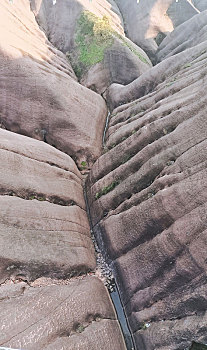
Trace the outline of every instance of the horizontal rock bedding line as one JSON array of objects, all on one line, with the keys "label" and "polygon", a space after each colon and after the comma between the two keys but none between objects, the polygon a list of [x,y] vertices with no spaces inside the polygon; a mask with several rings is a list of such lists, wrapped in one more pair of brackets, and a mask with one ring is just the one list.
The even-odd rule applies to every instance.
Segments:
[{"label": "horizontal rock bedding line", "polygon": [[[43,276],[55,278],[65,278],[85,273],[95,269],[95,253],[90,234],[90,230],[85,205],[81,175],[75,163],[71,158],[45,143],[1,129],[0,134],[1,181],[0,192],[0,233],[0,258],[1,262],[0,273],[0,279],[1,283],[9,279],[14,281],[23,280],[29,283]],[[56,164],[52,166],[47,163]]]}]

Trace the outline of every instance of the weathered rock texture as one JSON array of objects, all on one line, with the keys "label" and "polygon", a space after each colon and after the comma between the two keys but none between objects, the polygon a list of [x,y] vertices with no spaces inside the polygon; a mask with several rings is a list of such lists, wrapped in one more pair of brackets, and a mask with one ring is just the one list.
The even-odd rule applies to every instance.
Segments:
[{"label": "weathered rock texture", "polygon": [[206,275],[207,271],[207,209],[206,205],[207,197],[207,98],[206,94],[207,80],[207,64],[206,41],[163,61],[129,85],[125,87],[115,85],[111,87],[110,94],[113,106],[120,106],[113,111],[109,126],[105,152],[93,166],[88,183],[89,205],[95,233],[100,245],[107,250],[106,257],[113,267],[119,286],[124,305],[137,346],[139,350],[179,350],[188,348],[193,339],[206,343],[207,325],[206,321],[207,295]]},{"label": "weathered rock texture", "polygon": [[[153,68],[131,83],[126,86],[119,84],[112,84],[108,90],[108,103],[111,109],[126,103],[140,97],[140,96],[144,96],[150,93],[154,94],[154,89],[157,88],[158,84],[163,83],[163,88],[167,88],[172,85],[173,92],[174,90],[176,80],[182,75],[179,72],[181,71],[183,75],[183,81],[181,78],[178,83],[179,83],[179,89],[181,90],[187,86],[188,82],[192,80],[192,76],[191,72],[193,72],[195,76],[196,72],[200,73],[201,77],[205,78],[205,65],[202,61],[206,58],[206,41],[201,43],[180,53],[165,60]],[[203,64],[202,71],[199,72],[200,64]],[[198,70],[188,69],[194,67],[197,68]],[[174,76],[177,72],[179,76]]]},{"label": "weathered rock texture", "polygon": [[0,124],[7,129],[19,133],[41,140],[45,141],[72,156],[79,164],[85,160],[89,166],[100,154],[102,137],[106,113],[106,106],[104,101],[101,97],[77,83],[72,69],[64,55],[50,44],[43,33],[39,28],[30,9],[30,4],[28,0],[15,1],[11,3],[6,0],[2,0],[0,4],[0,37],[1,49],[0,64],[1,68],[0,97]]},{"label": "weathered rock texture", "polygon": [[[124,350],[125,346],[111,301],[102,282],[94,276],[96,262],[84,200],[82,177],[77,167],[87,170],[98,157],[86,181],[92,227],[107,261],[112,267],[137,350],[185,350],[190,347],[192,340],[207,343],[207,132],[207,64],[206,9],[204,1],[172,0],[128,0],[79,0],[52,1],[46,0],[2,0],[0,4],[0,64],[1,70],[0,93],[0,329],[0,346],[33,350]],[[107,109],[103,98],[85,87],[104,93],[112,113],[106,138],[105,153],[101,156],[102,137]],[[148,57],[136,44],[143,47],[157,65],[152,68]],[[70,59],[77,75],[84,87],[79,84],[68,59]],[[35,20],[34,14],[45,33],[41,31]],[[129,37],[125,38],[123,28]]]},{"label": "weathered rock texture", "polygon": [[177,2],[174,0],[138,0],[140,1],[132,0],[115,0],[123,16],[125,25],[125,30],[128,37],[146,52],[153,62],[155,61],[155,55],[158,45],[168,32],[172,31],[174,27],[182,23],[198,13],[198,10],[191,5],[187,0],[180,0]]},{"label": "weathered rock texture", "polygon": [[96,350],[101,349],[125,349],[124,341],[112,306],[103,283],[94,276],[76,279],[70,283],[68,278],[84,274],[95,269],[96,261],[84,201],[81,175],[72,159],[67,155],[40,141],[0,129],[0,262],[0,346],[4,346],[22,349],[53,349],[57,350],[64,349]]},{"label": "weathered rock texture", "polygon": [[207,4],[206,0],[194,0],[192,1],[194,5],[195,5],[198,10],[203,11],[207,9]]},{"label": "weathered rock texture", "polygon": [[9,278],[15,279],[19,276],[29,281],[42,276],[51,276],[61,278],[93,270],[95,266],[95,258],[84,201],[81,176],[73,160],[68,156],[44,143],[0,129],[0,230],[0,281],[3,282]]},{"label": "weathered rock texture", "polygon": [[124,32],[122,26],[122,17],[114,1],[101,0],[93,1],[83,0],[79,1],[75,0],[57,1],[54,6],[52,1],[44,0],[32,0],[32,8],[37,18],[38,22],[45,32],[50,41],[60,50],[67,54],[70,58],[73,66],[82,84],[102,94],[108,86],[112,83],[128,84],[150,68],[151,63],[145,52],[138,47],[128,39],[124,38]]},{"label": "weathered rock texture", "polygon": [[163,40],[156,54],[158,63],[159,62],[171,56],[181,52],[188,48],[192,48],[202,42],[207,41],[207,11],[205,11],[195,16],[178,27]]},{"label": "weathered rock texture", "polygon": [[125,348],[113,307],[109,299],[107,291],[101,282],[96,277],[88,277],[71,282],[67,285],[56,285],[36,287],[29,287],[24,283],[10,285],[8,290],[8,284],[0,288],[0,345],[15,348],[33,350],[47,350],[51,349],[56,350],[72,350],[76,349],[85,350],[115,350],[113,349],[125,350]]}]

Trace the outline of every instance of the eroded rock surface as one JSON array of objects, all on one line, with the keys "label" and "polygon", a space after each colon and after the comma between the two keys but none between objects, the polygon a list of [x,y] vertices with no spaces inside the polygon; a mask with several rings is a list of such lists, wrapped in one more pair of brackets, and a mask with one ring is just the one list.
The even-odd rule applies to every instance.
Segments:
[{"label": "eroded rock surface", "polygon": [[45,141],[72,156],[80,167],[83,160],[89,167],[100,154],[103,130],[107,111],[105,102],[101,97],[77,83],[74,73],[65,56],[51,45],[44,34],[39,28],[30,9],[30,4],[29,0],[14,1],[2,0],[0,4],[1,27],[0,34],[1,51],[0,64],[1,68],[0,99],[0,124],[7,129],[19,133],[41,140]]},{"label": "eroded rock surface", "polygon": [[194,0],[192,1],[194,5],[195,5],[198,10],[203,11],[207,9],[207,4],[205,0]]},{"label": "eroded rock surface", "polygon": [[[25,349],[69,350],[124,350],[125,346],[112,304],[102,281],[94,275],[104,278],[95,269],[96,263],[84,198],[82,177],[76,165],[86,173],[96,159],[87,181],[88,202],[94,233],[106,260],[98,253],[108,272],[112,267],[137,350],[187,350],[193,341],[207,343],[207,264],[206,244],[207,228],[207,122],[206,115],[207,59],[206,14],[204,1],[172,0],[127,1],[85,0],[48,1],[40,0],[2,1],[0,5],[1,21],[0,43],[1,47],[0,154],[0,346]],[[103,98],[86,87],[103,94],[112,111],[103,154],[101,158],[102,137],[107,109]],[[155,63],[160,61],[153,69],[146,54],[136,44],[145,49]],[[2,129],[7,129],[33,138],[29,138]],[[45,33],[37,25],[34,14]],[[126,33],[134,43],[124,36],[124,28]],[[85,87],[77,82],[76,75]],[[75,69],[75,75],[69,60]]]},{"label": "eroded rock surface", "polygon": [[123,16],[125,25],[125,30],[128,37],[145,51],[154,63],[157,48],[163,38],[177,26],[198,13],[198,10],[192,6],[190,2],[186,0],[179,0],[177,3],[176,0],[149,0],[145,1],[141,0],[137,1],[133,0],[115,0]]},{"label": "eroded rock surface", "polygon": [[15,279],[19,276],[28,281],[44,276],[52,276],[60,278],[93,270],[95,266],[95,257],[84,201],[81,176],[74,162],[70,157],[42,142],[0,129],[0,181],[1,185],[0,190],[0,252],[1,268],[0,279],[2,283],[9,278]]},{"label": "eroded rock surface", "polygon": [[[207,41],[207,11],[205,11],[195,16],[178,27],[163,40],[156,54],[158,63],[159,62],[171,56],[181,52],[188,48],[192,48],[202,42]],[[190,62],[187,63],[190,64]]]},{"label": "eroded rock surface", "polygon": [[[124,341],[120,329],[113,307],[102,281],[93,276],[94,271],[87,277],[78,277],[94,270],[96,265],[95,255],[84,201],[81,175],[74,162],[69,156],[40,141],[0,129],[0,160],[1,168],[0,175],[0,283],[0,345],[20,349],[53,349],[57,350],[68,349],[96,350],[101,349],[125,349]],[[68,279],[74,276],[73,281]]]},{"label": "eroded rock surface", "polygon": [[[143,97],[143,102],[146,95],[150,93],[152,97],[155,95],[154,90],[159,91],[159,84],[162,84],[163,91],[158,95],[164,98],[167,93],[170,86],[174,92],[175,85],[179,87],[179,90],[186,88],[188,89],[188,84],[195,80],[198,75],[202,81],[206,74],[206,70],[205,65],[202,61],[206,58],[206,41],[183,51],[174,56],[167,58],[137,79],[126,86],[119,84],[112,84],[108,90],[108,103],[111,110],[120,105],[119,112],[124,108],[121,105],[140,97]],[[202,71],[198,71],[200,67],[202,67]],[[191,95],[190,90],[189,93]]]},{"label": "eroded rock surface", "polygon": [[107,291],[101,282],[96,277],[88,277],[70,282],[65,285],[56,285],[29,287],[23,283],[16,285],[10,285],[8,293],[8,285],[2,286],[0,290],[0,345],[15,348],[33,350],[39,349],[72,350],[76,349],[85,350],[97,350],[101,349],[114,350],[114,349],[125,350],[125,348],[113,307],[108,295]]},{"label": "eroded rock surface", "polygon": [[189,347],[193,339],[206,343],[206,323],[207,291],[206,278],[207,268],[206,261],[207,209],[206,205],[207,195],[207,122],[206,113],[207,99],[205,91],[207,83],[207,65],[206,41],[163,61],[129,85],[125,87],[115,85],[111,89],[111,97],[115,106],[119,106],[112,113],[106,143],[106,153],[101,156],[93,166],[88,182],[90,209],[95,233],[102,249],[107,250],[106,257],[115,271],[124,305],[137,346],[138,350],[166,350],[185,349]]},{"label": "eroded rock surface", "polygon": [[52,1],[44,0],[32,0],[32,8],[40,25],[44,30],[46,34],[53,44],[67,55],[71,61],[75,71],[82,84],[102,94],[111,83],[128,84],[146,71],[150,69],[151,63],[145,52],[125,37],[122,22],[122,17],[117,6],[114,1],[101,0],[93,1],[83,0],[79,1],[75,0],[57,1],[54,6]]}]

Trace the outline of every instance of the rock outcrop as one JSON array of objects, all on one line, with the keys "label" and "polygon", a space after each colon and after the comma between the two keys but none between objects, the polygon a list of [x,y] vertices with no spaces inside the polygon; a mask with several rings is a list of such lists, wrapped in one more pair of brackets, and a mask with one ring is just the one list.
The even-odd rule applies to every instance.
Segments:
[{"label": "rock outcrop", "polygon": [[[95,270],[96,262],[84,200],[81,175],[74,162],[69,156],[42,142],[4,130],[0,129],[0,184],[0,284],[0,345],[22,349],[80,349],[84,350],[99,349],[125,349],[124,343],[111,301],[102,282],[93,276],[94,272],[90,273],[88,277],[83,277],[89,272]],[[74,276],[74,281],[68,280]]]},{"label": "rock outcrop", "polygon": [[44,281],[38,281],[39,285],[31,287],[22,282],[17,285],[6,285],[1,287],[0,292],[0,345],[15,348],[33,350],[37,349],[52,350],[72,350],[76,349],[85,350],[113,349],[125,350],[125,348],[113,307],[106,290],[102,283],[96,277],[88,277],[68,282],[62,285],[54,284],[49,286],[44,285]]},{"label": "rock outcrop", "polygon": [[105,102],[101,97],[77,83],[76,79],[71,67],[63,54],[52,46],[38,26],[30,9],[30,4],[28,0],[15,1],[11,3],[7,0],[2,0],[0,4],[1,23],[0,37],[1,49],[0,64],[1,68],[0,97],[0,124],[8,130],[23,134],[49,143],[73,157],[81,168],[81,162],[86,162],[89,167],[100,154],[102,143],[102,135],[107,111]]},{"label": "rock outcrop", "polygon": [[189,21],[185,22],[177,28],[165,38],[159,47],[156,54],[158,63],[159,62],[171,56],[181,52],[189,48],[193,48],[199,44],[207,40],[207,10],[190,19]]},{"label": "rock outcrop", "polygon": [[84,201],[81,176],[73,160],[68,156],[45,143],[0,129],[0,184],[0,214],[0,258],[1,264],[0,281],[3,282],[9,278],[15,279],[21,276],[29,281],[44,276],[63,278],[95,269],[95,257]]},{"label": "rock outcrop", "polygon": [[177,3],[176,0],[138,0],[140,1],[132,0],[115,0],[123,16],[125,25],[125,30],[128,37],[145,51],[153,62],[155,62],[155,56],[158,46],[164,37],[177,26],[198,13],[198,10],[192,6],[188,0],[179,0]]},{"label": "rock outcrop", "polygon": [[109,93],[113,106],[119,106],[112,112],[107,135],[105,153],[94,164],[88,180],[88,191],[90,210],[94,231],[108,261],[112,266],[119,285],[121,295],[138,350],[172,350],[189,348],[193,339],[206,344],[206,323],[207,293],[206,276],[207,270],[206,259],[207,209],[206,205],[207,195],[207,121],[206,117],[207,107],[207,99],[205,91],[207,84],[207,57],[205,41],[165,60],[127,86],[112,86]]},{"label": "rock outcrop", "polygon": [[194,5],[195,5],[198,10],[203,11],[207,9],[207,4],[205,0],[194,0],[192,1]]},{"label": "rock outcrop", "polygon": [[58,49],[67,54],[80,81],[84,85],[102,94],[110,84],[115,83],[128,84],[143,73],[150,69],[151,63],[145,52],[124,36],[124,31],[122,25],[122,17],[114,1],[110,3],[106,0],[101,0],[93,1],[83,0],[79,1],[75,0],[57,1],[54,6],[52,1],[44,0],[32,0],[32,8],[40,25],[44,30],[47,36],[50,40]]},{"label": "rock outcrop", "polygon": [[[0,346],[31,350],[123,350],[127,348],[137,350],[188,350],[193,342],[207,343],[207,151],[207,98],[205,90],[207,86],[207,69],[206,2],[198,0],[128,0],[2,0],[0,4],[0,65],[1,69],[0,96]],[[111,289],[118,287],[119,294],[112,295],[113,303],[120,296],[122,302],[117,307],[118,312],[122,311],[124,340],[114,307],[104,283]],[[111,112],[107,119],[108,106]],[[147,55],[153,60],[154,68]]]}]

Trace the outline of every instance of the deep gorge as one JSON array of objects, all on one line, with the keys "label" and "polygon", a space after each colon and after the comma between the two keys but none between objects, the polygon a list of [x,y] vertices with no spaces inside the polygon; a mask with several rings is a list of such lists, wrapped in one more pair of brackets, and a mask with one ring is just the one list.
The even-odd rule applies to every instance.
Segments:
[{"label": "deep gorge", "polygon": [[188,350],[199,346],[205,350],[207,342],[206,322],[207,290],[206,284],[207,192],[207,151],[206,85],[207,69],[207,2],[202,0],[64,0],[2,0],[0,4],[0,91],[0,302],[0,347],[25,350],[127,350]]}]

